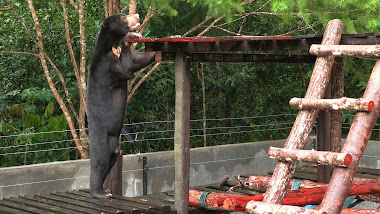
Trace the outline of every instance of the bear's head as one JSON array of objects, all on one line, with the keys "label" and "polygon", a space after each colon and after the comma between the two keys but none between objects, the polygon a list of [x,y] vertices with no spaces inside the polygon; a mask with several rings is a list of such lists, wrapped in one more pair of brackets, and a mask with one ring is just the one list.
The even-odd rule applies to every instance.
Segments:
[{"label": "bear's head", "polygon": [[140,25],[139,20],[140,22],[139,15],[137,14],[131,15],[127,15],[120,13],[119,14],[113,15],[107,18],[104,22],[102,26],[102,29],[107,31],[120,38],[125,36],[128,32],[132,32],[136,30]]}]

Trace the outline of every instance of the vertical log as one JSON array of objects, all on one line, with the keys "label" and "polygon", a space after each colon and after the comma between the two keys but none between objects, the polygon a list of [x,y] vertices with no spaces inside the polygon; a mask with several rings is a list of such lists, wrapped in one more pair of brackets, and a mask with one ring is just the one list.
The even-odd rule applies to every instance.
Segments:
[{"label": "vertical log", "polygon": [[349,190],[347,187],[351,186],[353,178],[359,164],[360,159],[362,156],[371,135],[374,126],[379,115],[380,107],[380,59],[378,59],[374,67],[363,96],[364,99],[372,100],[375,105],[373,112],[358,112],[355,117],[349,133],[347,137],[346,142],[341,152],[350,153],[353,159],[350,167],[343,169],[339,168],[335,168],[329,185],[324,198],[320,207],[322,211],[325,210],[329,213],[340,213]]},{"label": "vertical log", "polygon": [[[287,162],[278,162],[270,183],[269,187],[265,195],[264,202],[270,203],[281,204],[287,191],[287,187],[295,170],[296,162],[289,163]],[[292,149],[300,149],[304,147],[308,139],[319,110],[305,110],[299,112],[290,134],[285,144],[285,148]],[[330,77],[330,73],[334,59],[334,56],[329,56],[327,57],[317,57],[315,65],[308,89],[305,98],[319,99],[323,97],[326,89],[328,80]],[[344,25],[342,21],[338,20],[333,20],[328,23],[322,40],[322,44],[339,44]]]},{"label": "vertical log", "polygon": [[[331,149],[331,116],[331,112],[328,110],[322,110],[318,112],[317,125],[317,150],[320,151],[330,151]],[[328,183],[331,177],[332,171],[333,171],[333,167],[332,166],[324,165],[318,165],[317,168],[317,178],[318,182],[323,183]],[[325,93],[325,97],[323,98],[327,99],[331,98],[331,82],[329,82],[328,86]]]},{"label": "vertical log", "polygon": [[[344,58],[340,57],[336,57],[334,62],[332,70],[331,83],[331,94],[332,98],[339,98],[344,97]],[[343,114],[343,110],[338,110],[336,111],[332,111],[331,114],[331,146],[330,151],[335,152],[340,152],[341,148],[342,130]]]},{"label": "vertical log", "polygon": [[110,190],[112,194],[113,195],[117,195],[121,196],[122,194],[122,168],[123,156],[123,152],[121,149],[120,152],[117,158],[117,160],[116,162],[109,173],[103,185],[103,187]]},{"label": "vertical log", "polygon": [[179,52],[176,54],[175,65],[175,88],[176,92],[175,113],[175,121],[174,144],[175,172],[175,185],[174,189],[175,197],[175,207],[178,213],[188,213],[189,201],[189,180],[190,158],[190,61],[184,53]]}]

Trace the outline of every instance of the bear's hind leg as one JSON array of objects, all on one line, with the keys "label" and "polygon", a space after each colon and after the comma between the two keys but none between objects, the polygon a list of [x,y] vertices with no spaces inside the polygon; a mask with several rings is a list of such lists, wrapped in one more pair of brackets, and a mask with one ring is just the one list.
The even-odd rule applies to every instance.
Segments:
[{"label": "bear's hind leg", "polygon": [[103,181],[105,180],[109,173],[112,168],[116,162],[117,160],[117,158],[120,152],[119,145],[119,137],[108,135],[107,138],[108,142],[108,146],[109,162],[105,171],[105,173],[103,176]]},{"label": "bear's hind leg", "polygon": [[91,166],[90,179],[90,188],[92,196],[98,198],[110,198],[112,195],[103,188],[104,179],[103,178],[106,171],[108,167],[110,158],[108,148],[107,135],[105,130],[96,129],[92,128],[90,131],[90,162]]}]

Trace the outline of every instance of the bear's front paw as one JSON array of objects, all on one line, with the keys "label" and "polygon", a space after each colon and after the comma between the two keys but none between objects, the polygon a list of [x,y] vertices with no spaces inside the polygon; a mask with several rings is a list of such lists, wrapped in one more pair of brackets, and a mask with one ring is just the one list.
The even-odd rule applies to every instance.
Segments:
[{"label": "bear's front paw", "polygon": [[138,38],[142,38],[142,35],[140,33],[134,32],[129,32],[128,34],[127,32],[126,38],[134,39]]}]

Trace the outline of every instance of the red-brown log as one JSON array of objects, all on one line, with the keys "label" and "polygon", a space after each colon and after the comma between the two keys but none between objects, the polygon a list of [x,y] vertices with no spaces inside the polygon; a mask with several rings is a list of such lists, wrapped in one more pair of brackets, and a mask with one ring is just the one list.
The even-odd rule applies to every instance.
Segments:
[{"label": "red-brown log", "polygon": [[[245,183],[248,187],[249,188],[255,190],[264,191],[268,188],[270,181],[271,178],[267,176],[253,175],[246,179]],[[319,183],[308,180],[303,180],[301,184],[300,185],[300,189],[305,188],[316,188],[324,186],[328,187],[328,184],[323,183]],[[371,201],[376,203],[380,203],[380,194],[369,194],[367,195],[360,195],[358,196],[359,198],[367,201]],[[378,179],[377,179],[376,179],[354,178],[353,182],[354,184],[358,182],[367,181],[371,181],[375,183],[377,182],[378,183],[374,185],[380,185],[380,180]],[[289,184],[288,189],[290,189],[293,185],[294,179],[292,179]]]},{"label": "red-brown log", "polygon": [[[259,195],[255,196],[249,196],[233,194],[215,193],[208,193],[205,197],[204,203],[203,207],[210,209],[235,210],[240,211],[244,210],[247,203],[252,200],[257,201],[263,200],[264,194]],[[319,204],[322,200],[324,196],[327,186],[322,186],[318,188],[306,188],[295,190],[288,191],[284,199],[283,205],[304,206],[311,204]],[[349,195],[380,194],[380,188],[379,181],[375,180],[367,180],[365,181],[359,181],[350,187]],[[199,200],[203,192],[198,190],[189,190],[189,205],[193,207],[200,207]]]},{"label": "red-brown log", "polygon": [[[296,168],[296,162],[278,162],[269,186],[265,195],[264,202],[270,203],[281,204],[285,196],[289,182]],[[318,114],[318,110],[305,110],[299,112],[295,122],[285,144],[284,148],[291,149],[302,149],[308,140],[315,121]],[[305,97],[309,99],[320,99],[324,96],[331,73],[331,70],[335,57],[330,55],[325,57],[317,57],[312,76]],[[339,44],[341,37],[344,25],[342,21],[335,19],[328,23],[323,37],[322,44],[329,45]]]},{"label": "red-brown log", "polygon": [[267,213],[286,214],[290,214],[288,213],[297,214],[328,214],[325,212],[311,209],[307,209],[304,207],[293,206],[287,205],[283,205],[264,203],[266,202],[264,202],[251,201],[247,203],[246,208],[247,213],[251,214],[260,213]]},{"label": "red-brown log", "polygon": [[346,208],[341,210],[343,211],[339,214],[380,214],[380,210],[364,209],[356,209]]},{"label": "red-brown log", "polygon": [[289,103],[291,107],[301,110],[312,109],[335,110],[350,110],[365,111],[369,112],[373,111],[374,105],[374,101],[362,99],[344,98],[345,97],[338,99],[308,99],[296,98],[292,98]]},{"label": "red-brown log", "polygon": [[362,57],[366,56],[375,57],[380,57],[380,45],[322,45],[313,44],[310,48],[310,54],[316,55],[319,56],[327,55],[331,54],[335,56],[357,56]]},{"label": "red-brown log", "polygon": [[268,151],[268,157],[282,161],[292,162],[297,161],[316,163],[324,165],[330,165],[342,167],[349,167],[352,162],[352,156],[349,154],[330,152],[310,150],[301,150],[283,149],[274,147],[270,147]]}]

